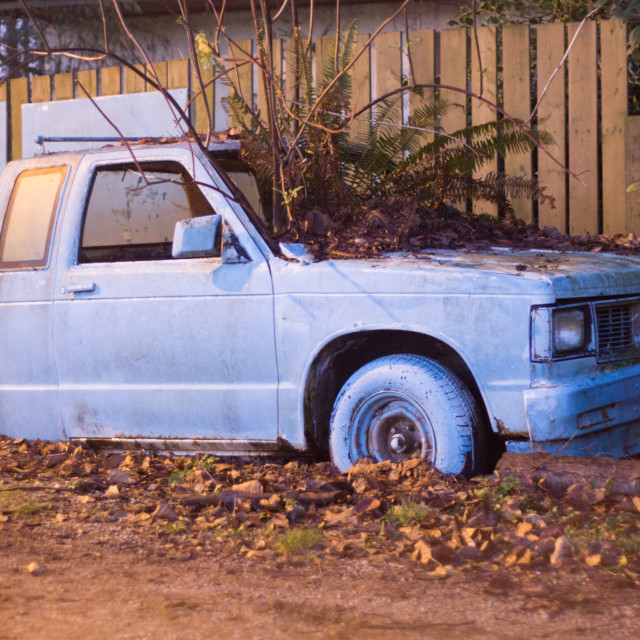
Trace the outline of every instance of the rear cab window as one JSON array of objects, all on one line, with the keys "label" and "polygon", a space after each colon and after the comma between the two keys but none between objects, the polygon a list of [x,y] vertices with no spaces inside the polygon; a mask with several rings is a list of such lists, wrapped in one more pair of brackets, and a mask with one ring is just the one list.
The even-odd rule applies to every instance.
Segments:
[{"label": "rear cab window", "polygon": [[0,269],[9,270],[14,269],[45,268],[48,263],[55,217],[68,169],[67,165],[40,169],[26,170],[19,174],[13,187],[0,237]]}]

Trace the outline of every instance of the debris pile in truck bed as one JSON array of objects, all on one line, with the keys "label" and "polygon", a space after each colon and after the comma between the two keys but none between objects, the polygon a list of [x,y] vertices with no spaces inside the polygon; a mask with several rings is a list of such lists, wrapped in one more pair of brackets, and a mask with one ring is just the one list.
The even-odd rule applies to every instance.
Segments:
[{"label": "debris pile in truck bed", "polygon": [[429,576],[441,577],[472,568],[530,570],[579,567],[616,573],[623,581],[640,586],[640,496],[617,491],[613,483],[597,488],[584,479],[565,488],[546,481],[544,473],[532,478],[501,473],[467,480],[461,477],[443,475],[418,459],[398,463],[361,461],[342,475],[330,462],[315,463],[220,459],[210,456],[191,457],[137,452],[115,454],[99,453],[65,442],[49,444],[0,438],[0,529],[42,526],[61,534],[78,526],[114,527],[127,532],[128,540],[159,540],[177,554],[234,552],[250,557],[346,557],[384,554],[421,563]]},{"label": "debris pile in truck bed", "polygon": [[636,254],[640,252],[640,240],[633,234],[609,236],[599,235],[565,235],[555,227],[548,226],[540,229],[519,219],[511,218],[497,218],[487,215],[467,214],[449,206],[442,206],[434,210],[423,207],[417,208],[409,198],[398,196],[386,200],[379,209],[364,209],[358,221],[336,228],[321,214],[310,215],[308,227],[317,232],[303,238],[317,258],[354,258],[371,257],[382,253],[399,251],[418,252],[424,249],[451,249],[480,251],[496,247],[506,247],[516,250],[538,249],[564,251],[612,252],[626,254]]}]

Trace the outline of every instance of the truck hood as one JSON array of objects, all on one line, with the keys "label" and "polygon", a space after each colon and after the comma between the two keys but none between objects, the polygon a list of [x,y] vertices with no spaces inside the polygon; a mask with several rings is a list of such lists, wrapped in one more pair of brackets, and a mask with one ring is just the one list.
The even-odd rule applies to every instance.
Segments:
[{"label": "truck hood", "polygon": [[578,252],[560,252],[540,250],[514,251],[498,248],[485,252],[429,250],[414,254],[396,253],[365,260],[330,260],[313,263],[313,258],[300,246],[299,256],[289,244],[288,258],[298,263],[283,263],[294,268],[295,275],[284,266],[289,275],[282,280],[276,277],[275,286],[276,292],[314,291],[321,293],[346,292],[350,290],[374,293],[399,293],[466,294],[543,295],[559,300],[606,297],[640,294],[640,258],[610,254]]},{"label": "truck hood", "polygon": [[477,269],[496,274],[516,274],[525,279],[545,281],[551,285],[557,299],[587,298],[617,295],[640,294],[640,258],[610,254],[579,252],[561,252],[537,250],[525,251],[504,251],[497,249],[489,253],[462,252],[456,251],[427,251],[421,255],[442,265],[464,268]]}]

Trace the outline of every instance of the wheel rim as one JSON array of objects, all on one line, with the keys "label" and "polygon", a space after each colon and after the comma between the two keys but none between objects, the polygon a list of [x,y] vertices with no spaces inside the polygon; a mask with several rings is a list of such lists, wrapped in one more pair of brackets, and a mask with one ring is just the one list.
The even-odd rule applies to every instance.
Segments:
[{"label": "wheel rim", "polygon": [[435,460],[435,441],[432,428],[428,417],[421,407],[411,399],[398,393],[382,392],[368,397],[358,406],[351,423],[351,451],[353,460],[371,455],[376,461],[388,460],[399,462],[412,458],[421,458],[431,461]]}]

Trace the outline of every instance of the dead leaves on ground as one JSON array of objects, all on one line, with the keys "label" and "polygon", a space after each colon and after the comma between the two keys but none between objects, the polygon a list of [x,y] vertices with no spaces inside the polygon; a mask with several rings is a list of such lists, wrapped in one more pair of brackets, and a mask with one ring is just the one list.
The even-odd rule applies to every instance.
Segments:
[{"label": "dead leaves on ground", "polygon": [[417,459],[398,464],[361,461],[342,475],[329,463],[306,464],[248,460],[222,460],[209,456],[196,458],[135,452],[116,454],[98,453],[67,442],[47,443],[0,438],[0,528],[48,525],[62,527],[107,523],[130,530],[139,540],[152,538],[188,557],[199,551],[219,552],[221,546],[250,557],[303,556],[343,558],[373,555],[412,559],[431,576],[442,578],[477,567],[495,571],[541,571],[559,568],[614,571],[631,584],[640,585],[640,498],[580,483],[573,484],[561,495],[547,490],[543,480],[527,483],[518,478],[493,476],[470,480],[441,474]]}]

